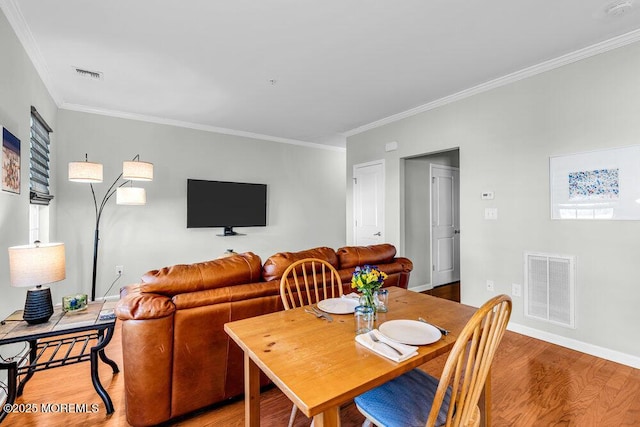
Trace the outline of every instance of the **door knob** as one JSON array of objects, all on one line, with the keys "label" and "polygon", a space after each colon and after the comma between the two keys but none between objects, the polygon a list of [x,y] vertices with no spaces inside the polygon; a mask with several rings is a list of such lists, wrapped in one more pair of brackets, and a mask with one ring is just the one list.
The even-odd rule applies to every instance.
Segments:
[{"label": "door knob", "polygon": [[460,230],[454,230],[454,234],[460,234]]},{"label": "door knob", "polygon": [[377,233],[372,234],[375,236],[381,236],[381,232],[377,232]]}]

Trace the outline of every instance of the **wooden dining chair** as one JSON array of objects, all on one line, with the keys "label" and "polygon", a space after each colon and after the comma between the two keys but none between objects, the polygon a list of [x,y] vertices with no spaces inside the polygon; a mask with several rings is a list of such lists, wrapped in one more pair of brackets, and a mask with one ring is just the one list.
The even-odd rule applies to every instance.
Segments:
[{"label": "wooden dining chair", "polygon": [[285,310],[302,306],[314,304],[324,299],[341,297],[343,294],[342,282],[336,269],[329,262],[319,259],[309,258],[293,262],[283,273],[280,284],[280,294]]},{"label": "wooden dining chair", "polygon": [[499,295],[489,300],[478,309],[460,333],[446,361],[440,380],[436,379],[420,369],[415,369],[359,396],[354,399],[358,410],[368,419],[362,426],[374,424],[381,427],[408,426],[455,426],[468,427],[480,425],[480,412],[478,403],[491,367],[492,360],[506,328],[511,313],[512,305],[510,297],[506,295]]},{"label": "wooden dining chair", "polygon": [[[343,294],[342,282],[336,269],[328,262],[320,259],[312,258],[306,258],[293,263],[284,271],[280,283],[280,294],[285,310],[302,306],[314,304],[324,299],[341,297]],[[297,413],[297,407],[293,403],[288,427],[292,427]]]}]

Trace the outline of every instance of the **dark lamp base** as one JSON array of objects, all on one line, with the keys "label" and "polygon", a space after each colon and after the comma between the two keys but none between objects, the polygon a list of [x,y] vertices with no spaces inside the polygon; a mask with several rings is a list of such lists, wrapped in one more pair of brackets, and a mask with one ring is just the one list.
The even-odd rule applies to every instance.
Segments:
[{"label": "dark lamp base", "polygon": [[24,309],[23,318],[28,324],[39,324],[47,322],[53,313],[53,307],[50,289],[51,288],[46,287],[42,288],[33,288],[28,290]]}]

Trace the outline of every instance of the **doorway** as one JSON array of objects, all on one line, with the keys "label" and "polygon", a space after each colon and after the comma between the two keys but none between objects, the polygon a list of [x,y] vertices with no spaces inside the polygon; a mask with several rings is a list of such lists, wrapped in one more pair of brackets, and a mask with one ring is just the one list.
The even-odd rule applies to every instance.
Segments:
[{"label": "doorway", "polygon": [[432,287],[459,281],[460,277],[460,249],[459,244],[460,240],[459,213],[459,168],[431,163],[430,170],[431,194],[430,198],[431,228],[431,260],[432,268],[431,283]]},{"label": "doorway", "polygon": [[354,222],[354,239],[355,245],[363,246],[379,244],[385,242],[384,227],[384,160],[353,165]]},{"label": "doorway", "polygon": [[[433,180],[431,174],[432,165],[438,166],[442,169],[459,170],[459,148],[446,151],[426,154],[404,159],[404,247],[406,256],[414,262],[414,268],[411,274],[409,286],[412,290],[420,292],[429,290],[436,286],[459,280],[460,263],[459,258],[459,224],[453,224],[449,228],[451,235],[448,241],[441,241],[442,255],[449,254],[450,258],[438,258],[438,252],[433,250],[434,232],[432,228],[433,223],[432,206]],[[435,267],[434,260],[440,263],[440,270],[452,270],[449,275],[434,275]],[[459,210],[459,192],[448,194],[456,204],[450,208]],[[443,180],[440,184],[446,187],[447,181]],[[455,269],[443,268],[453,264]],[[459,186],[459,179],[453,184]]]}]

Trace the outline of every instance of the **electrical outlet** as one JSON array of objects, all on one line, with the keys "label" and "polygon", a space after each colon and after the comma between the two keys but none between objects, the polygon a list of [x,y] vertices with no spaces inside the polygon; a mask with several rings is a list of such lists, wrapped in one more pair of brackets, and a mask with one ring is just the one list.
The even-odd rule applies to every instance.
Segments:
[{"label": "electrical outlet", "polygon": [[489,291],[493,292],[494,290],[494,282],[492,280],[488,280],[487,279],[486,284],[487,291]]},{"label": "electrical outlet", "polygon": [[521,285],[519,284],[512,284],[512,296],[516,297],[520,297],[522,296]]},{"label": "electrical outlet", "polygon": [[498,218],[498,209],[496,208],[485,208],[484,215],[484,219],[487,220],[497,220]]},{"label": "electrical outlet", "polygon": [[115,274],[118,275],[122,275],[124,271],[123,265],[116,265],[115,268]]}]

